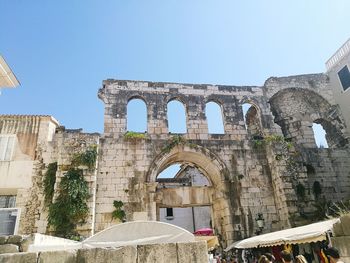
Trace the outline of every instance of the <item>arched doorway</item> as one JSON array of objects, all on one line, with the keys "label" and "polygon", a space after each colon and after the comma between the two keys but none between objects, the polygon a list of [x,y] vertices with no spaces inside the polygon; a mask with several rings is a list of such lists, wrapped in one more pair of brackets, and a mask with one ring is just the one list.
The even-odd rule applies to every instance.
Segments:
[{"label": "arched doorway", "polygon": [[[163,222],[173,224],[183,228],[193,233],[199,229],[208,228],[212,228],[212,224],[211,205],[202,201],[200,202],[194,201],[194,203],[186,204],[179,204],[175,201],[172,206],[165,206],[164,203],[169,203],[169,199],[167,202],[162,201],[158,206],[157,211],[157,220]],[[181,192],[186,192],[186,188],[193,187],[197,189],[204,186],[203,190],[212,185],[207,178],[194,164],[184,163],[176,163],[178,164],[173,164],[162,171],[157,177],[157,191],[161,193],[163,197],[168,196],[171,200]],[[192,193],[196,191],[189,191]]]},{"label": "arched doorway", "polygon": [[[184,144],[179,144],[171,149],[169,152],[163,152],[156,157],[147,175],[147,182],[155,185],[151,194],[148,214],[152,214],[152,219],[159,220],[161,208],[175,208],[198,207],[210,206],[210,222],[216,234],[220,236],[224,245],[233,241],[232,222],[231,208],[227,189],[226,188],[225,178],[228,173],[226,166],[217,156],[205,148],[196,145],[195,147]],[[161,181],[157,180],[158,175],[165,169],[173,164],[180,164],[186,169],[188,167],[194,168],[204,176],[207,180],[208,184],[198,185],[187,184],[184,180],[175,180],[168,185]],[[169,187],[171,183],[174,187]]]}]

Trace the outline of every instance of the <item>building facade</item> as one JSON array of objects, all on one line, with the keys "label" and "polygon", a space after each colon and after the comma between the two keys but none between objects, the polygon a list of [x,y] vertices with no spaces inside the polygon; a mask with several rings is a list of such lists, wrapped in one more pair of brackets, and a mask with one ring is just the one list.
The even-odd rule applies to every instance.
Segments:
[{"label": "building facade", "polygon": [[[324,73],[267,79],[263,86],[239,86],[206,85],[118,80],[105,80],[97,95],[105,104],[104,134],[84,133],[80,130],[69,130],[62,127],[52,118],[47,116],[0,116],[1,136],[6,137],[6,144],[16,150],[3,151],[0,196],[10,196],[7,201],[21,210],[18,232],[23,234],[35,232],[48,233],[52,231],[47,225],[48,208],[45,204],[43,182],[51,163],[56,164],[53,200],[58,197],[60,182],[78,154],[92,147],[97,148],[97,161],[94,167],[79,167],[89,187],[88,212],[87,219],[76,227],[81,235],[88,236],[118,222],[112,217],[116,201],[121,203],[127,221],[138,220],[161,220],[164,208],[187,209],[191,212],[204,207],[209,209],[201,214],[219,237],[221,244],[225,247],[234,241],[260,233],[283,229],[308,222],[321,212],[316,208],[333,201],[349,200],[350,196],[350,182],[349,173],[350,163],[349,138],[343,117],[332,93],[330,78]],[[127,128],[128,119],[127,104],[134,99],[141,99],[146,105],[147,130],[144,134],[128,133]],[[187,183],[185,174],[172,182],[163,182],[157,178],[161,172],[172,164],[179,164],[196,169],[205,177],[207,183]],[[185,107],[187,133],[179,134],[170,134],[167,113],[168,103],[174,100],[181,102]],[[221,108],[224,134],[209,134],[205,109],[208,102],[214,102]],[[329,148],[317,148],[312,127],[315,123],[324,127]],[[264,219],[264,229],[259,229],[256,218]],[[245,113],[242,107],[249,103],[249,108]]]},{"label": "building facade", "polygon": [[332,89],[334,96],[335,101],[339,106],[343,114],[345,122],[348,131],[350,134],[350,71],[350,39],[343,44],[330,59],[326,62],[327,74],[329,76]]},{"label": "building facade", "polygon": [[0,115],[0,218],[0,234],[10,234],[16,232],[28,232],[37,230],[32,226],[38,218],[39,212],[36,210],[37,200],[41,193],[32,190],[37,183],[37,174],[41,172],[42,168],[39,163],[41,146],[49,142],[53,139],[58,123],[55,119],[50,116],[9,115]]}]

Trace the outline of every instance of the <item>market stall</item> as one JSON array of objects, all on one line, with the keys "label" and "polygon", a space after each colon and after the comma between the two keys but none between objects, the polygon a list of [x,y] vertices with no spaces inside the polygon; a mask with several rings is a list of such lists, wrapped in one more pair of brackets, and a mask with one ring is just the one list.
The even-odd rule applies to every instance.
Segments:
[{"label": "market stall", "polygon": [[283,230],[260,235],[235,242],[227,247],[225,250],[227,252],[234,249],[244,250],[248,251],[260,249],[266,251],[268,248],[271,253],[279,256],[279,251],[286,249],[292,251],[297,252],[297,254],[305,254],[315,259],[322,256],[322,246],[324,241],[328,240],[334,224],[340,221],[338,218],[311,224],[293,228]]}]

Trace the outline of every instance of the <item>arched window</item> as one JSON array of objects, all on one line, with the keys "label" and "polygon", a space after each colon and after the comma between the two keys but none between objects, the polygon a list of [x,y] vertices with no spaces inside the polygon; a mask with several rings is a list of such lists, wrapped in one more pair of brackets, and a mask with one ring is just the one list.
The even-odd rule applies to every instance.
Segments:
[{"label": "arched window", "polygon": [[206,102],[205,112],[207,120],[208,126],[208,132],[211,134],[224,134],[224,129],[222,115],[221,107],[216,103],[214,102],[208,102],[207,104]]},{"label": "arched window", "polygon": [[321,124],[313,123],[312,128],[314,133],[314,137],[316,144],[318,148],[328,148],[328,145],[326,137],[326,132]]},{"label": "arched window", "polygon": [[256,107],[253,105],[249,103],[245,103],[242,105],[243,115],[244,121],[246,129],[251,136],[258,136],[262,135],[262,131],[260,121],[259,115]]},{"label": "arched window", "polygon": [[168,127],[168,131],[172,133],[185,133],[187,132],[186,121],[186,113],[184,105],[180,102],[176,100],[173,100],[168,103],[167,107]]},{"label": "arched window", "polygon": [[128,102],[127,107],[127,129],[128,131],[139,132],[143,132],[147,131],[147,109],[146,105],[144,101],[140,99],[133,99]]}]

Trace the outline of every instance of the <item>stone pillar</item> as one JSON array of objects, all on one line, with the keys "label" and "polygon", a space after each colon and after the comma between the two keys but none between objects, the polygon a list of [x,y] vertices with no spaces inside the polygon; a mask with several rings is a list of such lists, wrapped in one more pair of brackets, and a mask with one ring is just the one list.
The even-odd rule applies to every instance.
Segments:
[{"label": "stone pillar", "polygon": [[156,94],[154,95],[149,95],[149,98],[147,98],[148,106],[148,134],[152,135],[157,134],[157,135],[164,134],[168,134],[167,110],[167,101],[165,96],[163,95]]},{"label": "stone pillar", "polygon": [[200,97],[191,97],[187,105],[187,131],[189,139],[197,139],[204,140],[208,139],[208,129],[207,120],[205,114],[205,106],[204,99]]}]

